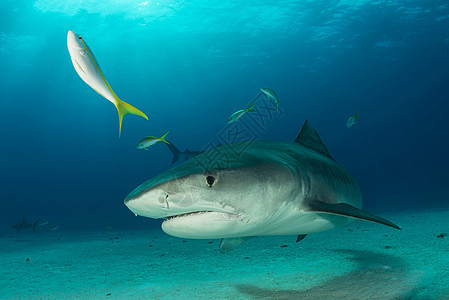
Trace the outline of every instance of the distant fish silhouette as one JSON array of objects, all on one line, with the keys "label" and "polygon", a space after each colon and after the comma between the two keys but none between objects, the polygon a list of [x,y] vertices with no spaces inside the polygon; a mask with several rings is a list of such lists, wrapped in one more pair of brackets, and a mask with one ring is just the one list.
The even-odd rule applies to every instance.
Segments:
[{"label": "distant fish silhouette", "polygon": [[346,127],[349,128],[356,124],[356,119],[360,119],[359,115],[358,117],[358,113],[356,110],[356,112],[353,116],[349,117],[346,123]]},{"label": "distant fish silhouette", "polygon": [[176,163],[180,157],[180,156],[184,156],[185,161],[186,160],[202,153],[204,152],[202,151],[191,151],[188,149],[187,149],[183,152],[178,149],[172,142],[168,142],[170,143],[165,145],[169,148],[173,155],[172,164]]},{"label": "distant fish silhouette", "polygon": [[16,230],[16,232],[19,232],[25,230],[33,229],[34,234],[36,232],[36,228],[39,222],[39,218],[36,220],[34,224],[30,224],[26,222],[25,218],[24,217],[22,222],[12,226],[10,227]]},{"label": "distant fish silhouette", "polygon": [[278,111],[279,104],[280,102],[278,97],[274,90],[270,88],[261,88],[261,92],[263,92],[267,97],[269,99],[273,100],[275,102],[277,111]]},{"label": "distant fish silhouette", "polygon": [[59,229],[59,225],[55,225],[51,227],[47,230],[51,231],[55,231]]}]

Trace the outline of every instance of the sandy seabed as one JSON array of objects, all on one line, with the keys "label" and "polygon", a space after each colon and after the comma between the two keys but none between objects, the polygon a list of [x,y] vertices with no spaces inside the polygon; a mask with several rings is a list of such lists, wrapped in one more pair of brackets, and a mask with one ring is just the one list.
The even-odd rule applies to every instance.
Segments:
[{"label": "sandy seabed", "polygon": [[3,233],[0,237],[0,299],[231,299],[449,299],[449,234],[449,210],[434,210],[381,215],[402,227],[402,231],[369,222],[356,221],[346,227],[321,233],[311,234],[297,244],[295,236],[261,237],[250,239],[229,253],[221,254],[218,249],[219,240],[194,240],[174,238],[165,234],[162,230],[77,232]]}]

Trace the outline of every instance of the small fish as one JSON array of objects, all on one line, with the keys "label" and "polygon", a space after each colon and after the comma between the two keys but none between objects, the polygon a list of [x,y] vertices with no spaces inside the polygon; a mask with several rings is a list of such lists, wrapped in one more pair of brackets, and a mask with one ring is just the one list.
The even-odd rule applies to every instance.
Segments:
[{"label": "small fish", "polygon": [[261,92],[262,92],[266,95],[268,99],[272,99],[276,104],[276,108],[278,112],[279,101],[280,102],[277,95],[273,89],[269,88],[261,88]]},{"label": "small fish", "polygon": [[144,149],[148,151],[148,148],[158,142],[163,142],[167,144],[171,144],[169,142],[165,140],[165,138],[169,132],[169,131],[162,136],[158,138],[157,138],[153,136],[147,136],[141,139],[138,143],[136,148],[139,149]]},{"label": "small fish", "polygon": [[45,221],[41,222],[37,225],[42,226],[48,225],[49,222],[48,221]]},{"label": "small fish", "polygon": [[247,112],[257,112],[255,111],[257,110],[253,109],[256,104],[255,102],[253,105],[248,108],[236,111],[236,112],[231,115],[228,119],[227,123],[230,124],[239,121],[240,118]]},{"label": "small fish", "polygon": [[346,127],[349,128],[356,124],[356,119],[360,119],[359,115],[358,117],[358,113],[356,110],[356,112],[353,116],[349,117],[346,123]]},{"label": "small fish", "polygon": [[143,112],[131,105],[119,99],[117,95],[116,95],[107,81],[94,55],[83,38],[69,29],[67,37],[67,45],[74,68],[83,81],[85,82],[93,89],[102,96],[114,104],[118,110],[119,120],[119,136],[120,138],[123,117],[128,114],[132,114],[140,116],[148,120],[148,117]]},{"label": "small fish", "polygon": [[59,225],[55,225],[51,227],[47,230],[51,231],[55,231],[59,229]]}]

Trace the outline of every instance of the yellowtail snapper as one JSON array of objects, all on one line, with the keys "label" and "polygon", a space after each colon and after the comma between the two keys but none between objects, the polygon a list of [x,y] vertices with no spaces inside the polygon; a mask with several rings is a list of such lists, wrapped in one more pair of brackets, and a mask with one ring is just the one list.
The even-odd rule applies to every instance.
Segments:
[{"label": "yellowtail snapper", "polygon": [[165,134],[158,138],[153,136],[146,136],[139,141],[136,148],[139,149],[144,149],[148,151],[148,148],[157,143],[158,142],[163,142],[167,144],[170,144],[165,138],[169,132],[169,131],[165,133]]},{"label": "yellowtail snapper", "polygon": [[119,137],[121,133],[122,118],[123,120],[124,115],[131,114],[137,115],[143,117],[148,120],[148,117],[143,112],[131,105],[119,99],[112,89],[108,82],[107,82],[99,65],[94,55],[83,38],[72,31],[69,31],[67,37],[67,42],[68,48],[72,62],[76,71],[83,81],[87,83],[94,90],[115,105],[118,111],[119,119]]},{"label": "yellowtail snapper", "polygon": [[360,119],[359,115],[358,117],[358,113],[356,110],[356,112],[353,116],[349,117],[346,123],[346,127],[349,128],[356,124],[356,119]]},{"label": "yellowtail snapper", "polygon": [[248,112],[257,112],[255,111],[257,110],[253,109],[256,104],[255,102],[253,105],[248,108],[236,111],[236,112],[231,115],[228,119],[227,123],[230,124],[239,121],[240,118],[243,117],[244,114]]}]

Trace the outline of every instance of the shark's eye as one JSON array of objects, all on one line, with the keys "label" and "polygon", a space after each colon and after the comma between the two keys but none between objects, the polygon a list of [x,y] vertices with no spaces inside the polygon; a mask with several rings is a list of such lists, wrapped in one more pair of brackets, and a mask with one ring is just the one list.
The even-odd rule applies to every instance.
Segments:
[{"label": "shark's eye", "polygon": [[214,185],[215,179],[213,176],[207,176],[206,179],[207,185],[210,187],[212,187],[213,183]]}]

